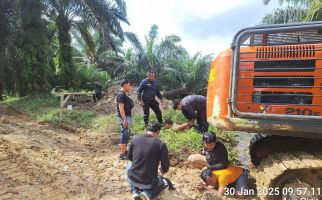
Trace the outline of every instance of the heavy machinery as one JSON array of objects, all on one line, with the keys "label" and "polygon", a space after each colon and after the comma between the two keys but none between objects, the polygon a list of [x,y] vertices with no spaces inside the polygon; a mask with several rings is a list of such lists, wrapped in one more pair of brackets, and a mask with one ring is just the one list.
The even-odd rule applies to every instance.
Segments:
[{"label": "heavy machinery", "polygon": [[309,199],[322,199],[322,22],[260,26],[242,29],[235,35],[231,47],[217,56],[211,64],[208,84],[207,99],[207,118],[210,123],[225,130],[257,133],[250,141],[249,150],[250,158],[255,167],[250,173],[256,179],[257,196],[272,199],[297,199],[301,197]]}]

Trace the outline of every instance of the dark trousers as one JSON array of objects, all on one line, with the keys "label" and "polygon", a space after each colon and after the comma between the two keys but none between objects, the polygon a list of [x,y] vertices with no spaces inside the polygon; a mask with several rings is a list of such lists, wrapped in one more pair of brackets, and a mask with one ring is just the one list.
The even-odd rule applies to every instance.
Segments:
[{"label": "dark trousers", "polygon": [[163,124],[162,115],[162,113],[159,107],[159,103],[154,99],[153,100],[147,101],[145,102],[144,100],[143,112],[144,110],[144,121],[146,126],[149,122],[149,116],[150,110],[149,110],[150,108],[155,112],[157,119],[160,124]]},{"label": "dark trousers", "polygon": [[207,119],[206,108],[202,109],[202,111],[198,111],[197,114],[197,120],[198,128],[197,128],[199,132],[203,132],[201,133],[208,131],[209,123],[208,125]]}]

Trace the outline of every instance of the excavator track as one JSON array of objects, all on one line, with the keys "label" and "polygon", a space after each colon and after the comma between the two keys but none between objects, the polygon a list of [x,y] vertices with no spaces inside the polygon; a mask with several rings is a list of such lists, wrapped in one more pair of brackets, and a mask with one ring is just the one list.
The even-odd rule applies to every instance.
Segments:
[{"label": "excavator track", "polygon": [[284,196],[288,199],[295,199],[305,197],[316,199],[322,199],[322,187],[322,154],[304,153],[306,152],[288,152],[286,153],[277,153],[263,160],[263,161],[256,169],[251,171],[251,175],[256,180],[257,196],[263,199],[283,199]]},{"label": "excavator track", "polygon": [[[250,149],[251,159],[254,165],[257,166],[252,169],[250,174],[256,181],[257,196],[263,199],[285,199],[289,200],[306,199],[322,199],[322,145],[321,141],[315,139],[297,138],[264,135],[258,134],[251,141]],[[303,145],[308,145],[311,139],[314,144],[307,148]],[[284,143],[286,139],[290,143]],[[302,140],[302,147],[300,144]],[[283,144],[286,144],[283,146],[279,146]],[[319,144],[319,146],[314,146]]]}]

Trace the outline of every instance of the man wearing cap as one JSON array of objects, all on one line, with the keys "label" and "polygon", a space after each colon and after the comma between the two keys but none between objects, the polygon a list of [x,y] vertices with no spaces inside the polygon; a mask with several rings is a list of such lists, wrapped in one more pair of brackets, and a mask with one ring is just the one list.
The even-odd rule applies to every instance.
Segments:
[{"label": "man wearing cap", "polygon": [[162,115],[162,113],[159,107],[159,103],[155,100],[156,95],[162,102],[162,97],[160,92],[158,88],[158,84],[156,78],[156,73],[152,71],[148,72],[148,78],[144,79],[140,84],[138,88],[137,95],[138,93],[138,100],[140,101],[140,105],[143,107],[144,115],[144,120],[146,127],[149,121],[149,116],[150,108],[155,112],[157,119],[160,124],[163,124]]},{"label": "man wearing cap", "polygon": [[122,80],[121,83],[121,90],[117,95],[117,100],[116,98],[117,104],[118,120],[120,127],[120,141],[119,145],[120,149],[120,154],[119,159],[123,160],[127,159],[127,144],[130,136],[131,120],[131,110],[134,106],[134,105],[133,101],[129,98],[127,94],[130,90],[130,81],[128,80]]},{"label": "man wearing cap", "polygon": [[204,148],[202,154],[193,154],[188,157],[188,162],[193,166],[200,169],[204,169],[206,168],[213,171],[227,168],[228,164],[228,154],[227,150],[225,146],[222,142],[217,140],[215,133],[209,131],[205,133],[204,132],[203,138]]},{"label": "man wearing cap", "polygon": [[170,166],[169,161],[168,153],[168,149],[165,143],[158,139],[160,133],[161,127],[160,123],[156,122],[150,122],[147,127],[148,130],[146,134],[135,136],[132,140],[129,147],[128,158],[132,163],[127,164],[127,171],[128,181],[130,185],[133,199],[152,199],[161,192],[164,187],[164,182],[162,178],[158,174],[158,166],[161,161],[161,166],[160,170],[162,174],[168,172]]},{"label": "man wearing cap", "polygon": [[195,120],[197,120],[198,127],[194,127],[200,132],[204,132],[208,131],[208,125],[206,113],[206,97],[199,95],[191,95],[186,97],[185,97],[180,101],[177,100],[173,102],[173,109],[176,110],[182,110],[182,114],[188,119],[188,123],[192,126],[193,125]]}]

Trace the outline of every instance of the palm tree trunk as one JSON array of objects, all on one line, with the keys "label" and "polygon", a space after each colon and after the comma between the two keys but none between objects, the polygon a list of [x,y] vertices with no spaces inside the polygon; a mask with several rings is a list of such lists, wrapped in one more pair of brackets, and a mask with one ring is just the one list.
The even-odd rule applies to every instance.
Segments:
[{"label": "palm tree trunk", "polygon": [[74,75],[76,70],[72,62],[72,52],[71,41],[71,37],[69,33],[71,26],[69,22],[67,17],[62,13],[60,13],[57,18],[56,20],[56,24],[58,29],[59,51],[59,71],[58,73],[62,82],[63,86],[67,89],[72,88],[74,85]]},{"label": "palm tree trunk", "polygon": [[3,100],[3,96],[4,84],[4,57],[5,59],[4,54],[4,49],[0,49],[0,101]]}]

